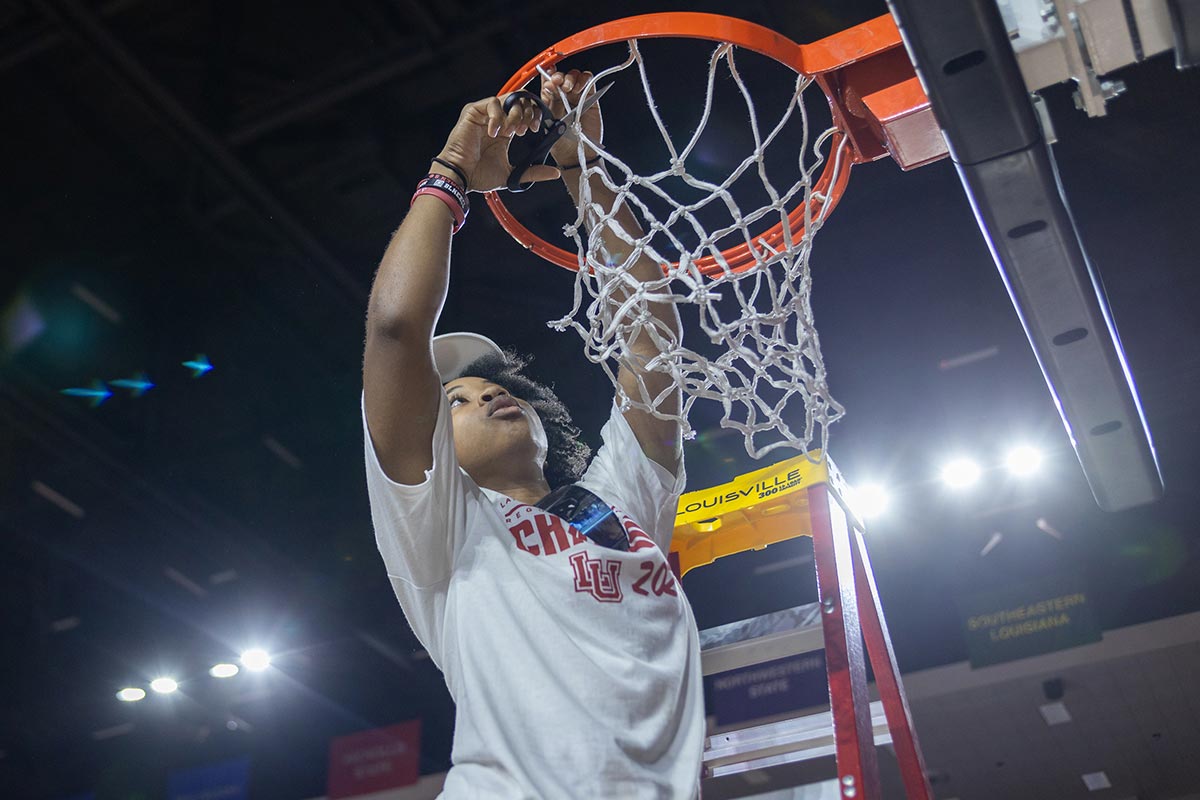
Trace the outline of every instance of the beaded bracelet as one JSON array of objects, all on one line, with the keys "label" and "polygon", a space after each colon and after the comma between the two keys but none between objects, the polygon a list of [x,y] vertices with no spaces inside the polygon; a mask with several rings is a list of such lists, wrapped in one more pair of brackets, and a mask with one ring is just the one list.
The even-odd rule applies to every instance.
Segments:
[{"label": "beaded bracelet", "polygon": [[469,201],[465,192],[452,180],[447,176],[435,173],[431,173],[423,178],[418,184],[410,205],[420,196],[425,195],[436,197],[448,207],[454,219],[453,233],[457,233],[465,223],[469,210]]}]

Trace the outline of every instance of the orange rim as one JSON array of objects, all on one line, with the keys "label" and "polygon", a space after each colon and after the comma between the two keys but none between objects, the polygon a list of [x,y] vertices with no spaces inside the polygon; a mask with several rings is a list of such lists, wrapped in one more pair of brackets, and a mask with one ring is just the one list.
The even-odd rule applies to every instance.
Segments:
[{"label": "orange rim", "polygon": [[[824,72],[868,55],[874,47],[874,42],[856,40],[851,48],[839,48],[836,62],[831,61],[827,41],[806,46],[801,45],[765,27],[736,18],[696,12],[669,12],[628,17],[593,27],[562,40],[531,59],[506,82],[498,94],[503,95],[521,88],[539,75],[539,68],[548,69],[567,57],[604,45],[643,39],[678,37],[729,43],[767,56],[799,73],[811,75]],[[808,204],[812,218],[827,216],[838,203],[848,181],[850,168],[856,160],[851,143],[845,143],[848,150],[840,160],[836,156],[845,136],[840,131],[831,140],[830,153],[822,173],[813,187]],[[579,254],[553,245],[525,227],[505,205],[498,192],[492,191],[485,194],[488,205],[504,229],[526,248],[548,261],[571,271],[579,269]],[[758,263],[750,246],[744,242],[722,251],[722,256],[731,272],[743,272]],[[781,222],[754,238],[753,242],[779,250],[785,242],[784,226]],[[804,236],[806,211],[803,202],[789,213],[788,220],[793,242]],[[696,260],[696,266],[705,275],[721,274],[724,270],[716,257],[708,256]],[[824,196],[823,201],[811,195]]]}]

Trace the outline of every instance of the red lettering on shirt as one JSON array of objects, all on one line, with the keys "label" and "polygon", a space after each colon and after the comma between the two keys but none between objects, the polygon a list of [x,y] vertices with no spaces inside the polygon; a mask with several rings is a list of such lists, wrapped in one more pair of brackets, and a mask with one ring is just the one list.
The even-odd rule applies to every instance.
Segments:
[{"label": "red lettering on shirt", "polygon": [[622,519],[622,522],[628,536],[630,544],[630,552],[637,552],[645,549],[657,547],[655,543],[632,519],[620,512],[617,512]]},{"label": "red lettering on shirt", "polygon": [[[517,502],[509,498],[500,504],[505,520],[517,548],[533,556],[548,556],[568,552],[576,592],[590,595],[599,602],[618,603],[623,601],[625,594],[620,583],[622,563],[618,557],[595,557],[587,550],[576,550],[589,540],[578,529],[561,518],[530,505]],[[678,596],[677,583],[666,560],[653,556],[653,560],[640,562],[641,569],[630,587],[633,594],[650,597]],[[628,538],[630,553],[659,549],[653,539],[625,513],[614,508]]]},{"label": "red lettering on shirt", "polygon": [[533,517],[546,554],[550,555],[567,550],[585,541],[585,537],[573,526],[568,525],[558,516],[546,513],[539,513]]},{"label": "red lettering on shirt", "polygon": [[533,522],[528,519],[522,519],[511,525],[509,529],[518,548],[533,555],[542,555],[538,544],[539,538],[535,531]]},{"label": "red lettering on shirt", "polygon": [[647,560],[640,563],[641,574],[631,587],[635,593],[645,596],[661,596],[665,594],[677,597],[676,582],[674,576],[666,562],[661,561]]},{"label": "red lettering on shirt", "polygon": [[571,555],[569,559],[574,572],[576,592],[590,594],[600,602],[621,602],[622,592],[619,580],[621,563],[615,559],[601,558],[591,558],[585,550]]}]

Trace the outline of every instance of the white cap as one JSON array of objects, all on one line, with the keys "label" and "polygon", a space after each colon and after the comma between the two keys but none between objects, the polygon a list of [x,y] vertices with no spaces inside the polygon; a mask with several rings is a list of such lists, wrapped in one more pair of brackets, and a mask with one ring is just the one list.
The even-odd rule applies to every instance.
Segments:
[{"label": "white cap", "polygon": [[478,359],[490,355],[502,355],[502,349],[490,338],[474,333],[458,332],[435,336],[432,341],[434,361],[442,384],[461,376],[462,370]]}]

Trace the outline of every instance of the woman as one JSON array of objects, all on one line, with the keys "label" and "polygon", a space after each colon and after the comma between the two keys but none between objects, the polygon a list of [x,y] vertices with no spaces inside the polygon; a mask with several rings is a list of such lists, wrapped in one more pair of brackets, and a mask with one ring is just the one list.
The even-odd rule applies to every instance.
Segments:
[{"label": "woman", "polygon": [[[704,723],[695,620],[666,563],[676,502],[685,482],[678,426],[641,411],[614,409],[602,432],[603,446],[577,481],[586,453],[575,440],[568,415],[550,391],[522,375],[522,365],[485,338],[470,334],[432,337],[447,289],[451,238],[466,217],[466,192],[501,188],[508,181],[508,143],[541,125],[539,106],[523,99],[506,115],[499,98],[467,104],[386,252],[372,290],[367,322],[363,406],[368,484],[377,541],[397,597],[416,635],[444,674],[457,706],[452,768],[445,782],[444,798],[689,798],[697,796]],[[561,167],[531,166],[523,180],[544,181],[561,176],[577,202],[579,157],[574,143],[560,141],[551,153]],[[542,87],[543,99],[558,117],[564,97],[574,108],[590,75],[573,72],[553,75]],[[595,104],[582,119],[590,140],[600,142],[603,124]],[[657,264],[640,258],[629,271],[643,281],[659,273]],[[670,306],[653,310],[665,328],[678,332],[678,319]],[[656,352],[648,335],[632,343],[635,355],[648,361]],[[627,393],[636,393],[639,377],[624,366],[619,377]],[[658,394],[669,388],[659,376],[640,375],[648,391]],[[612,194],[592,177],[593,200],[611,204]],[[626,211],[617,220],[632,233],[638,224]],[[619,255],[621,240],[605,233],[605,246]]]}]

